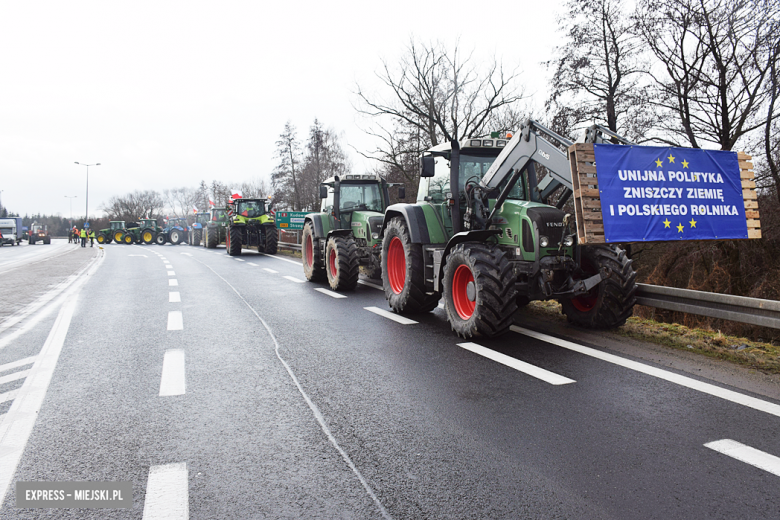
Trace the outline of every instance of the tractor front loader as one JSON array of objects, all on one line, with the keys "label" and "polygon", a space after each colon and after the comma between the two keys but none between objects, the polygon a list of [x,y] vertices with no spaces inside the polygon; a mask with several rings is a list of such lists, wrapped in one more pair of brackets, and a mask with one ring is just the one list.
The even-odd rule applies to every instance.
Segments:
[{"label": "tractor front loader", "polygon": [[241,199],[236,200],[230,204],[230,212],[226,244],[229,256],[240,256],[243,249],[256,248],[259,253],[276,254],[277,250],[278,237],[274,219],[269,213],[271,203],[265,199]]}]

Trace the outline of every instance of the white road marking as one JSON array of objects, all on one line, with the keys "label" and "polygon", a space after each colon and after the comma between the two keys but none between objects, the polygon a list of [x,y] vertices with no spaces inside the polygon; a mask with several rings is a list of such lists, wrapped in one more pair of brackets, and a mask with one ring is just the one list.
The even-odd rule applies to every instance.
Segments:
[{"label": "white road marking", "polygon": [[358,280],[358,283],[364,285],[380,290],[384,290],[384,288],[383,287],[378,285],[361,279],[362,280]]},{"label": "white road marking", "polygon": [[265,253],[258,253],[260,254],[267,257],[277,259],[275,260],[283,261],[294,264],[298,266],[301,266],[302,264],[303,263],[294,261],[274,255],[270,255]]},{"label": "white road marking", "polygon": [[167,330],[183,330],[183,319],[181,311],[169,311],[168,316]]},{"label": "white road marking", "polygon": [[0,403],[1,403],[13,400],[17,395],[18,393],[18,389],[0,394]]},{"label": "white road marking", "polygon": [[178,282],[177,279],[169,279],[169,286],[178,286]]},{"label": "white road marking", "polygon": [[276,271],[272,269],[267,268],[263,268],[264,271],[274,274],[278,274],[278,271]]},{"label": "white road marking", "polygon": [[175,276],[175,271],[171,270],[169,270],[168,272],[167,270],[167,275],[170,276]]},{"label": "white road marking", "polygon": [[164,260],[166,259],[166,257],[161,255],[160,258]]},{"label": "white road marking", "polygon": [[389,311],[378,308],[378,307],[373,306],[371,307],[364,307],[364,309],[376,314],[404,325],[417,324],[418,322],[412,320],[399,315]]},{"label": "white road marking", "polygon": [[711,449],[745,463],[766,471],[780,477],[780,457],[775,456],[730,439],[724,439],[704,444],[704,446]]},{"label": "white road marking", "polygon": [[146,258],[147,256],[148,255],[137,254],[139,255],[134,254],[130,254],[129,257],[142,257]]},{"label": "white road marking", "polygon": [[339,293],[322,288],[316,288],[315,291],[325,294],[334,298],[347,298],[347,296]]},{"label": "white road marking", "polygon": [[233,258],[237,261],[241,262],[245,262],[245,260],[240,258]]},{"label": "white road marking", "polygon": [[284,276],[282,277],[286,279],[297,283],[305,283],[305,281],[291,276]]},{"label": "white road marking", "polygon": [[0,377],[0,385],[21,379],[23,379],[29,375],[30,370],[19,371],[5,376]]},{"label": "white road marking", "polygon": [[575,383],[576,381],[533,365],[500,353],[494,351],[472,342],[457,344],[461,347],[474,353],[492,360],[553,385],[561,385]]},{"label": "white road marking", "polygon": [[164,465],[150,466],[147,484],[143,515],[143,520],[188,520],[189,514],[188,471],[186,463],[174,463]]},{"label": "white road marking", "polygon": [[255,266],[257,266],[257,264],[250,262],[248,262],[248,265]]},{"label": "white road marking", "polygon": [[191,257],[193,255],[189,253],[179,253],[182,255],[189,256]]},{"label": "white road marking", "polygon": [[701,381],[604,352],[561,339],[513,325],[509,328],[513,331],[586,355],[680,385],[695,390],[764,412],[780,417],[780,405],[775,404]]},{"label": "white road marking", "polygon": [[181,302],[180,292],[169,292],[169,303],[176,303]]},{"label": "white road marking", "polygon": [[19,360],[2,365],[0,365],[0,372],[1,372],[29,364],[31,364],[35,362],[37,356],[33,356],[25,358]]},{"label": "white road marking", "polygon": [[164,396],[184,395],[186,387],[185,364],[185,352],[181,349],[172,349],[166,351],[164,355],[159,395]]}]

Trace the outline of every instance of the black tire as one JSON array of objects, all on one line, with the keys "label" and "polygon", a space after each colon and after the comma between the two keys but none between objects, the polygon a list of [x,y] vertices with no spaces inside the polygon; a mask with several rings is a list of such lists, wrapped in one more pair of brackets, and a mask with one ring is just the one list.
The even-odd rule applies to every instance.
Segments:
[{"label": "black tire", "polygon": [[268,254],[276,254],[278,246],[278,236],[275,224],[267,224],[263,226],[265,242],[264,247],[264,252]]},{"label": "black tire", "polygon": [[304,274],[308,281],[313,282],[319,282],[326,279],[325,269],[323,259],[319,257],[319,244],[314,235],[314,228],[311,221],[307,221],[304,226],[302,237],[302,261]]},{"label": "black tire", "polygon": [[166,233],[162,232],[161,232],[156,235],[155,239],[155,243],[158,245],[163,245],[167,242],[167,238]]},{"label": "black tire", "polygon": [[230,226],[228,232],[228,241],[227,246],[229,256],[240,256],[242,251],[242,236],[241,229],[236,226]]},{"label": "black tire", "polygon": [[[382,255],[382,278],[385,295],[389,305],[397,313],[408,313],[429,312],[436,307],[441,296],[438,292],[428,293],[425,284],[423,250],[421,244],[411,243],[406,223],[402,217],[394,217],[387,225],[384,235]],[[392,267],[392,272],[388,271],[388,266]]]},{"label": "black tire", "polygon": [[219,242],[219,232],[215,227],[212,232],[206,231],[206,240],[205,240],[207,248],[212,249],[216,248]]},{"label": "black tire", "polygon": [[96,238],[97,241],[99,245],[102,245],[106,243],[106,238],[104,234],[103,233],[99,233]]},{"label": "black tire", "polygon": [[502,335],[508,331],[517,308],[517,297],[512,267],[505,253],[498,247],[477,243],[475,244],[458,244],[449,252],[444,269],[443,288],[445,299],[445,311],[453,331],[460,336],[466,338],[481,336],[490,338]]},{"label": "black tire", "polygon": [[28,239],[28,245],[34,245],[35,243],[35,241],[32,237]]},{"label": "black tire", "polygon": [[46,238],[45,240],[44,238],[44,244],[50,244],[51,240],[50,238]]},{"label": "black tire", "polygon": [[135,240],[132,234],[128,233],[127,233],[123,235],[123,243],[129,245],[135,244]]},{"label": "black tire", "polygon": [[334,290],[354,290],[357,284],[359,276],[359,262],[356,243],[354,239],[350,236],[333,236],[327,240],[325,254],[326,264],[325,269],[329,285]]},{"label": "black tire", "polygon": [[114,232],[113,231],[112,236],[113,240],[118,244],[123,243],[124,236],[124,232],[120,231],[122,230],[118,230]]},{"label": "black tire", "polygon": [[140,234],[141,240],[144,244],[153,244],[156,238],[153,230],[149,228],[145,228]]},{"label": "black tire", "polygon": [[181,230],[176,229],[172,229],[169,234],[169,240],[173,245],[177,245],[186,239],[184,235]]},{"label": "black tire", "polygon": [[588,293],[575,298],[561,299],[562,311],[567,317],[568,321],[578,326],[593,329],[610,329],[622,326],[632,314],[636,299],[636,273],[632,266],[632,260],[627,257],[624,250],[615,245],[600,245],[596,246],[584,246],[581,251],[582,277],[587,278],[605,269],[609,276]]},{"label": "black tire", "polygon": [[201,229],[195,229],[192,233],[192,240],[191,245],[196,246],[200,246],[203,232]]}]

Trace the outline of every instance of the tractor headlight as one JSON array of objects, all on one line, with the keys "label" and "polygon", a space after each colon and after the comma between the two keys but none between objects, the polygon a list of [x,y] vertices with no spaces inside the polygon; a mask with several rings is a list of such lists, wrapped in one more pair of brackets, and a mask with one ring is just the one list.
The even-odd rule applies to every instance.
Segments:
[{"label": "tractor headlight", "polygon": [[549,241],[548,237],[544,236],[541,236],[539,242],[540,246],[544,248],[548,247],[549,243]]},{"label": "tractor headlight", "polygon": [[379,234],[377,233],[372,233],[372,239],[377,240],[379,238]]},{"label": "tractor headlight", "polygon": [[569,235],[565,237],[563,241],[563,245],[566,247],[570,247],[574,245],[574,237],[573,235]]}]

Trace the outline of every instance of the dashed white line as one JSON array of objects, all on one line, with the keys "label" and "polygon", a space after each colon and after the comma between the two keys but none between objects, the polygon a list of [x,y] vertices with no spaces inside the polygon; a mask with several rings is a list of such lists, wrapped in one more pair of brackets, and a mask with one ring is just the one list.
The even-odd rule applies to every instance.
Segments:
[{"label": "dashed white line", "polygon": [[475,343],[468,342],[457,344],[461,347],[474,353],[492,360],[536,378],[553,385],[562,385],[576,382],[566,377],[559,375],[536,366],[498,352],[493,351]]},{"label": "dashed white line", "polygon": [[253,266],[257,266],[257,264],[251,262],[247,262],[247,264]]},{"label": "dashed white line", "polygon": [[169,292],[169,303],[176,303],[181,302],[180,292]]},{"label": "dashed white line", "polygon": [[245,260],[240,258],[234,258],[234,260],[241,262],[245,262]]},{"label": "dashed white line", "polygon": [[780,457],[775,456],[762,451],[729,439],[724,439],[704,444],[704,446],[711,449],[745,463],[766,471],[780,477]]},{"label": "dashed white line", "polygon": [[167,271],[167,275],[170,276],[175,276],[175,271],[169,270],[171,271]]},{"label": "dashed white line", "polygon": [[29,364],[33,364],[38,356],[32,356],[25,358],[19,360],[2,365],[0,365],[0,372],[1,372]]},{"label": "dashed white line", "polygon": [[691,378],[614,355],[558,338],[512,325],[511,330],[561,347],[648,375],[739,404],[780,417],[780,405],[772,403]]},{"label": "dashed white line", "polygon": [[364,309],[368,311],[391,320],[404,325],[417,324],[418,322],[404,317],[389,311],[378,308],[378,307],[373,306],[371,307],[364,307]]},{"label": "dashed white line", "polygon": [[176,279],[169,279],[169,286],[178,286],[178,280]]},{"label": "dashed white line", "polygon": [[358,280],[358,283],[364,285],[380,290],[384,290],[384,288],[383,287],[373,283],[360,279],[362,280]]},{"label": "dashed white line", "polygon": [[276,274],[279,272],[272,269],[267,268],[263,268],[264,271],[274,274]]},{"label": "dashed white line", "polygon": [[181,395],[185,394],[186,387],[185,364],[185,350],[177,349],[166,350],[164,355],[159,395],[162,396],[168,396]]},{"label": "dashed white line", "polygon": [[261,255],[276,259],[276,260],[283,261],[294,264],[300,267],[302,264],[299,262],[294,261],[284,258],[282,258],[276,255],[271,255],[264,253],[260,253]]},{"label": "dashed white line", "polygon": [[5,376],[0,377],[0,385],[17,380],[26,378],[30,372],[30,370],[19,371]]},{"label": "dashed white line", "polygon": [[325,294],[334,298],[347,298],[347,296],[339,293],[322,288],[316,288],[315,291]]},{"label": "dashed white line", "polygon": [[181,311],[169,311],[168,316],[167,330],[183,330],[183,319]]},{"label": "dashed white line", "polygon": [[176,463],[172,464],[160,465],[150,467],[145,499],[143,515],[143,520],[187,520],[189,516],[188,471],[186,463]]},{"label": "dashed white line", "polygon": [[291,281],[298,283],[305,283],[305,281],[291,276],[284,276],[282,277],[288,280]]}]

